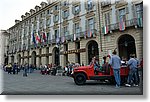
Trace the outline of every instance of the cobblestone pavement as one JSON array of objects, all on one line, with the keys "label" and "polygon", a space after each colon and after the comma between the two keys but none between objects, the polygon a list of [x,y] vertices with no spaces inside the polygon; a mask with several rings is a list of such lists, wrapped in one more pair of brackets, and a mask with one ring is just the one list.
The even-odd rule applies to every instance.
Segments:
[{"label": "cobblestone pavement", "polygon": [[39,71],[35,71],[34,73],[29,73],[28,77],[23,77],[21,72],[17,75],[11,75],[4,72],[4,82],[3,93],[1,94],[6,94],[13,95],[11,94],[19,95],[17,94],[21,95],[34,94],[34,95],[38,94],[42,94],[46,95],[51,94],[57,95],[58,94],[65,95],[69,95],[76,94],[74,95],[83,94],[89,95],[87,94],[106,95],[110,95],[125,94],[129,95],[134,94],[143,94],[142,86],[140,83],[140,86],[136,87],[129,87],[121,86],[121,88],[115,88],[115,86],[107,83],[103,83],[98,81],[87,81],[87,84],[85,85],[80,86],[76,85],[71,77],[65,76],[57,76],[45,75],[41,75]]}]

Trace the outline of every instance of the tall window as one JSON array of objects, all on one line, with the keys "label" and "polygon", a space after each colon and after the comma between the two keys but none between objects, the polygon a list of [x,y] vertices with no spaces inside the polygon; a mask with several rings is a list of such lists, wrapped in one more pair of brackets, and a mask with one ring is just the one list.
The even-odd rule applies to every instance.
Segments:
[{"label": "tall window", "polygon": [[55,39],[59,37],[59,31],[57,30],[55,30],[55,34],[54,37]]},{"label": "tall window", "polygon": [[142,4],[138,4],[137,6],[136,4],[136,10],[137,18],[143,18],[143,5]]},{"label": "tall window", "polygon": [[76,35],[79,35],[80,31],[79,23],[76,23],[75,26],[75,31]]},{"label": "tall window", "polygon": [[68,36],[68,26],[66,26],[65,28],[64,26],[63,33],[64,31],[64,36]]},{"label": "tall window", "polygon": [[91,10],[93,7],[92,0],[88,0],[87,2],[88,10]]},{"label": "tall window", "polygon": [[54,8],[54,10],[58,10],[58,5],[55,5]]},{"label": "tall window", "polygon": [[88,28],[89,30],[93,30],[94,28],[94,19],[92,18],[88,20]]},{"label": "tall window", "polygon": [[126,20],[126,16],[125,7],[124,9],[120,9],[119,12],[119,21],[125,21]]},{"label": "tall window", "polygon": [[78,5],[76,6],[74,6],[73,11],[74,16],[75,15],[79,14],[80,10],[80,6]]},{"label": "tall window", "polygon": [[54,21],[53,19],[54,23],[57,22],[58,22],[59,18],[58,15],[54,15],[54,19],[53,17]]},{"label": "tall window", "polygon": [[48,19],[47,17],[46,24],[48,26],[49,26],[51,22],[49,17]]},{"label": "tall window", "polygon": [[67,10],[63,11],[63,17],[64,19],[68,18],[69,14],[69,12],[70,11]]},{"label": "tall window", "polygon": [[105,25],[109,25],[110,23],[110,13],[109,12],[104,14],[105,20]]}]

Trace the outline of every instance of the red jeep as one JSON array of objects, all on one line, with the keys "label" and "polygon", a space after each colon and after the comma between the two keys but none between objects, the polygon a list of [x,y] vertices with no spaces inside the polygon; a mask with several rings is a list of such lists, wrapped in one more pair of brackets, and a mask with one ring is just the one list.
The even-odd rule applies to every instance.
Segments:
[{"label": "red jeep", "polygon": [[[100,70],[96,73],[98,74],[95,74],[94,67],[94,65],[90,65],[92,66],[85,66],[75,67],[72,73],[72,77],[74,78],[74,82],[78,85],[82,85],[86,83],[86,80],[108,80],[113,83],[115,82],[114,79],[113,70],[110,66],[109,71],[107,71],[107,73],[104,71],[100,71]],[[126,80],[128,76],[129,70],[130,69],[126,66],[122,66],[120,72],[121,77],[121,81],[123,84]]]}]

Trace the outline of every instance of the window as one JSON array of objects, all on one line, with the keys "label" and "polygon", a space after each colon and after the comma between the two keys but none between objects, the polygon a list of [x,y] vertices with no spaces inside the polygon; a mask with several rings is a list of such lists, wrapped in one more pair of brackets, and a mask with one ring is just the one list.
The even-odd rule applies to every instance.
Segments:
[{"label": "window", "polygon": [[58,10],[58,5],[55,5],[54,8],[54,10]]},{"label": "window", "polygon": [[109,12],[104,14],[105,20],[105,25],[109,25],[110,23],[110,13]]},{"label": "window", "polygon": [[120,9],[119,12],[119,21],[125,21],[126,20],[126,16],[125,7],[124,9]]},{"label": "window", "polygon": [[80,32],[80,30],[79,23],[76,23],[75,26],[75,32],[77,36]]},{"label": "window", "polygon": [[137,18],[143,18],[143,5],[142,4],[138,4],[137,6],[136,4],[136,10]]},{"label": "window", "polygon": [[47,14],[50,14],[49,10],[47,10]]},{"label": "window", "polygon": [[47,17],[46,25],[49,26],[51,22],[49,17],[48,19]]},{"label": "window", "polygon": [[89,30],[93,30],[94,28],[94,19],[92,18],[88,20],[88,26]]},{"label": "window", "polygon": [[64,36],[68,36],[68,27],[67,26],[63,28],[65,29],[63,30],[64,32]]},{"label": "window", "polygon": [[63,17],[64,19],[68,18],[69,14],[68,10],[64,10],[66,11],[63,11]]},{"label": "window", "polygon": [[54,22],[58,22],[59,18],[58,19],[58,15],[54,15]]},{"label": "window", "polygon": [[66,1],[64,1],[63,5],[66,6],[68,5],[68,2]]},{"label": "window", "polygon": [[91,10],[93,7],[92,0],[88,0],[87,2],[88,8],[88,10]]},{"label": "window", "polygon": [[80,10],[80,6],[78,5],[76,6],[74,6],[73,11],[74,16],[75,15],[79,14]]},{"label": "window", "polygon": [[60,31],[56,30],[55,30],[54,34],[55,32],[54,39],[55,39],[59,37],[59,32]]}]

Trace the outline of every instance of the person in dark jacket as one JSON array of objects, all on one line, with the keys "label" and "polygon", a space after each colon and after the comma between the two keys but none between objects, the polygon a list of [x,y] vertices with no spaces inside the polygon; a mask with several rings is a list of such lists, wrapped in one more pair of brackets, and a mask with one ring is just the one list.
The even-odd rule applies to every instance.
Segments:
[{"label": "person in dark jacket", "polygon": [[[137,75],[137,67],[138,63],[137,63],[136,59],[135,59],[133,54],[131,54],[130,57],[131,57],[129,61],[128,60],[128,65],[130,69],[127,82],[126,86],[130,87],[131,85],[135,84],[135,86],[138,86],[138,79],[136,73]],[[136,83],[133,83],[133,78],[135,81],[134,82]]]},{"label": "person in dark jacket", "polygon": [[23,76],[27,76],[25,77],[29,76],[27,74],[29,66],[27,62],[24,66],[24,69]]}]

